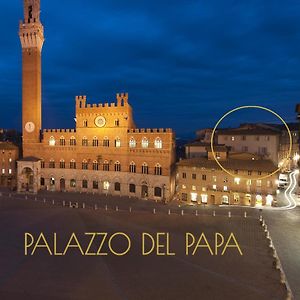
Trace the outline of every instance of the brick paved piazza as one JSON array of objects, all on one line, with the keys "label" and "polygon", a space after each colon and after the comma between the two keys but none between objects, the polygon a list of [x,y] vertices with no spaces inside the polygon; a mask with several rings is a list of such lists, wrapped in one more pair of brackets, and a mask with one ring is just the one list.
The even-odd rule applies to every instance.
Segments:
[{"label": "brick paved piazza", "polygon": [[[131,213],[125,209],[120,211],[100,209],[72,209],[58,205],[58,199],[68,201],[71,196],[74,201],[74,195],[45,194],[46,204],[41,201],[9,198],[5,196],[0,197],[0,299],[6,300],[17,299],[27,300],[100,299],[107,300],[190,299],[222,299],[265,300],[285,299],[286,292],[284,287],[280,282],[280,273],[273,266],[272,252],[268,246],[268,242],[256,216],[245,217],[238,212],[231,217],[219,214],[215,217],[201,212],[197,217],[191,213],[167,215],[165,206],[161,206],[161,211],[154,215],[151,204],[146,210],[146,204],[140,204],[141,212],[136,212],[138,205],[133,199],[127,202],[135,208]],[[86,232],[103,232],[114,233],[119,231],[126,232],[132,238],[132,249],[126,256],[118,257],[112,255],[104,256],[81,256],[76,249],[70,250],[65,257],[49,256],[45,249],[39,249],[34,256],[24,256],[24,232],[31,232],[34,236],[43,231],[46,237],[56,232],[59,237],[58,249],[73,231],[79,236]],[[244,255],[240,256],[236,249],[228,249],[224,256],[210,256],[207,249],[199,249],[195,256],[185,256],[185,232],[191,232],[197,235],[203,231],[213,246],[213,234],[218,231],[226,236],[231,232],[235,234]],[[176,256],[142,256],[140,237],[142,232],[170,232],[170,250],[176,252]],[[113,246],[122,248],[121,240],[116,240]],[[121,199],[115,199],[111,202],[115,207]],[[108,199],[100,200],[99,207],[103,206]],[[50,204],[50,199],[55,199],[55,205]]]}]

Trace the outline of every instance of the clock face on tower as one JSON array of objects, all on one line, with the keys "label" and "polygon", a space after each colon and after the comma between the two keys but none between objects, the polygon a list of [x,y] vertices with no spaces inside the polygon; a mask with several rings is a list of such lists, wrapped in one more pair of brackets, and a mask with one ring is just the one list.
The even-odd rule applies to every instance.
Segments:
[{"label": "clock face on tower", "polygon": [[96,117],[95,121],[95,125],[100,128],[105,126],[106,122],[106,120],[103,116],[99,116],[97,117]]},{"label": "clock face on tower", "polygon": [[27,122],[25,125],[25,129],[28,133],[32,133],[35,129],[35,126],[33,122]]}]

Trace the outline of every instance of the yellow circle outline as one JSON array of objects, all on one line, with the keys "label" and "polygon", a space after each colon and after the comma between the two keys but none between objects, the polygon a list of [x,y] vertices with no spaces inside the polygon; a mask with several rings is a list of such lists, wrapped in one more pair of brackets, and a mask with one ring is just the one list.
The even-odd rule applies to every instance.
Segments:
[{"label": "yellow circle outline", "polygon": [[[222,165],[217,158],[214,149],[214,139],[215,133],[219,125],[226,117],[234,112],[244,109],[252,108],[261,109],[271,113],[277,117],[285,126],[289,135],[289,139],[290,143],[288,156],[284,159],[284,163],[288,160],[291,155],[292,151],[292,135],[290,130],[287,124],[281,116],[272,110],[262,106],[251,105],[247,106],[241,106],[231,110],[221,117],[214,127],[211,137],[211,149],[214,159],[222,170],[229,175],[233,177],[237,177],[225,168]],[[281,167],[275,170],[275,171],[268,175],[256,178],[251,178],[254,180],[259,180],[264,179],[270,177],[274,175],[281,170]],[[247,177],[240,177],[244,179],[250,179]]]}]

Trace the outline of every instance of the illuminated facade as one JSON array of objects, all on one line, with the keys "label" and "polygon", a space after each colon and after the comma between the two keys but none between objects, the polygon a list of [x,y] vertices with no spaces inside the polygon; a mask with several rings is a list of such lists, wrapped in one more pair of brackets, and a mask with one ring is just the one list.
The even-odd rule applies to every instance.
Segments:
[{"label": "illuminated facade", "polygon": [[177,198],[182,201],[193,204],[226,205],[248,205],[250,206],[271,205],[276,195],[277,185],[276,181],[278,177],[276,174],[264,179],[262,177],[267,176],[271,173],[276,170],[276,165],[270,160],[259,159],[259,157],[247,154],[229,154],[221,147],[217,151],[218,158],[223,166],[234,176],[225,173],[219,166],[214,159],[210,151],[207,157],[200,157],[182,160],[177,164],[176,187]]},{"label": "illuminated facade", "polygon": [[75,101],[76,109],[76,127],[72,129],[42,129],[41,109],[41,53],[44,40],[43,27],[40,21],[40,0],[24,0],[24,21],[20,25],[20,36],[22,47],[23,61],[23,147],[24,159],[18,162],[19,173],[18,188],[19,192],[29,191],[36,192],[41,189],[54,191],[86,192],[117,195],[168,201],[172,198],[175,188],[174,166],[175,160],[175,137],[172,129],[137,129],[133,120],[132,109],[129,103],[127,93],[117,94],[116,101],[111,103],[95,104],[88,104],[85,96],[78,96]]}]

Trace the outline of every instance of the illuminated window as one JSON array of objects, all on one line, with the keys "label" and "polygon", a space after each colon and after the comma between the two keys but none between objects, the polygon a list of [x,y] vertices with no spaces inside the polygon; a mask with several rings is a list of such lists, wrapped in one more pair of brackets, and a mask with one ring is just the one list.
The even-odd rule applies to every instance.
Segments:
[{"label": "illuminated window", "polygon": [[108,181],[104,181],[103,184],[103,189],[104,191],[108,191],[110,186],[110,183]]},{"label": "illuminated window", "polygon": [[240,178],[234,178],[234,183],[237,185],[241,184],[240,183]]},{"label": "illuminated window", "polygon": [[186,189],[186,185],[182,185],[182,189]]},{"label": "illuminated window", "polygon": [[55,146],[56,142],[54,137],[52,137],[54,136],[50,137],[49,142],[49,146]]},{"label": "illuminated window", "polygon": [[205,204],[209,203],[208,202],[208,195],[206,194],[201,194],[201,202]]},{"label": "illuminated window", "polygon": [[196,191],[196,186],[193,185],[192,188],[193,191]]},{"label": "illuminated window", "polygon": [[250,180],[249,178],[246,183],[247,186],[251,186],[252,182],[251,178]]},{"label": "illuminated window", "polygon": [[231,141],[235,141],[235,137],[233,135],[231,138]]},{"label": "illuminated window", "polygon": [[256,183],[257,183],[257,187],[261,187],[262,185],[262,180],[257,180]]},{"label": "illuminated window", "polygon": [[11,176],[12,173],[12,169],[9,169],[8,172]]},{"label": "illuminated window", "polygon": [[3,167],[2,172],[2,174],[5,174],[5,169]]},{"label": "illuminated window", "polygon": [[212,176],[212,178],[213,182],[217,182],[217,177],[216,176]]},{"label": "illuminated window", "polygon": [[136,146],[136,140],[133,138],[131,138],[129,142],[129,147],[131,148],[135,148]]},{"label": "illuminated window", "polygon": [[213,190],[217,190],[217,186],[215,185],[213,185]]},{"label": "illuminated window", "polygon": [[233,196],[235,202],[239,202],[240,200],[240,195],[238,193],[234,193]]},{"label": "illuminated window", "polygon": [[223,189],[224,191],[228,191],[228,187],[226,186],[224,186]]},{"label": "illuminated window", "polygon": [[117,137],[115,141],[115,146],[116,148],[120,148],[121,146],[121,142],[120,138]]},{"label": "illuminated window", "polygon": [[142,140],[142,148],[148,148],[149,144],[149,143],[148,139],[144,137]]},{"label": "illuminated window", "polygon": [[197,201],[197,197],[198,197],[197,193],[192,192],[191,195],[191,201],[196,202]]},{"label": "illuminated window", "polygon": [[76,186],[76,180],[75,179],[71,179],[70,182],[70,186],[71,188],[75,188]]},{"label": "illuminated window", "polygon": [[160,138],[156,138],[155,141],[155,148],[158,149],[162,149],[162,140]]},{"label": "illuminated window", "polygon": [[229,197],[227,195],[223,195],[225,196],[222,196],[222,204],[224,204],[228,205],[229,203]]}]

